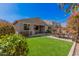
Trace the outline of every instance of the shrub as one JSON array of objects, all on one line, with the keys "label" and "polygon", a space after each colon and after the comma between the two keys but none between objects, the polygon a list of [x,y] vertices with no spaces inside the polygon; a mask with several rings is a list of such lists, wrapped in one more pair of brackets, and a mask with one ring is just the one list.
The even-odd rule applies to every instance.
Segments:
[{"label": "shrub", "polygon": [[0,36],[0,55],[5,56],[23,56],[27,55],[28,51],[28,46],[27,45],[26,38],[20,35],[16,34],[12,34],[10,35]]},{"label": "shrub", "polygon": [[0,22],[0,35],[11,34],[11,33],[15,33],[15,30],[12,24],[5,22]]},{"label": "shrub", "polygon": [[52,33],[52,31],[51,30],[47,30],[47,33]]}]

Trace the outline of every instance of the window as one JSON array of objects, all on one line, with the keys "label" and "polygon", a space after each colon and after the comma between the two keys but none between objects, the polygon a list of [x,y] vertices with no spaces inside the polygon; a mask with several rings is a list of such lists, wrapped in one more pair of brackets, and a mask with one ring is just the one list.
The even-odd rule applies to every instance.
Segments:
[{"label": "window", "polygon": [[38,26],[35,26],[35,30],[38,30]]},{"label": "window", "polygon": [[29,30],[29,26],[31,25],[27,24],[24,24],[24,30]]}]

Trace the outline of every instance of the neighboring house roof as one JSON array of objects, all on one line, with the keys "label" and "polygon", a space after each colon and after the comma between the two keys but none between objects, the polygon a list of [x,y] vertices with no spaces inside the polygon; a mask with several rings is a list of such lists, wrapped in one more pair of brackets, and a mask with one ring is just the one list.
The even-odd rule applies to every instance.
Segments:
[{"label": "neighboring house roof", "polygon": [[14,24],[21,23],[27,24],[26,23],[39,25],[46,25],[47,27],[47,24],[39,18],[29,18],[27,19],[23,19],[15,21]]}]

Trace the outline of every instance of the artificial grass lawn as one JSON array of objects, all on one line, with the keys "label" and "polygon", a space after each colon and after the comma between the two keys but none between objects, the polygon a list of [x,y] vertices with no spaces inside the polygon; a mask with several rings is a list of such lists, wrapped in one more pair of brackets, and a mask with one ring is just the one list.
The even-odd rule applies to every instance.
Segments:
[{"label": "artificial grass lawn", "polygon": [[31,37],[33,38],[28,38],[27,42],[28,44],[29,50],[28,55],[31,56],[64,56],[68,55],[69,52],[72,45],[72,43],[71,42],[61,41],[63,40],[58,40],[46,37]]}]

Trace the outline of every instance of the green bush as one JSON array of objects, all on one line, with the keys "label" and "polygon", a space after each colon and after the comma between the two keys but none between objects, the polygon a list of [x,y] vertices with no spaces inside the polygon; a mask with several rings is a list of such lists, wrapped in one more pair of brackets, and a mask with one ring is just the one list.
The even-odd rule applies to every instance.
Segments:
[{"label": "green bush", "polygon": [[47,30],[47,33],[52,33],[52,31],[51,30]]},{"label": "green bush", "polygon": [[23,56],[27,55],[28,51],[28,46],[27,45],[26,38],[20,35],[15,34],[11,34],[11,35],[0,36],[0,55],[3,56]]}]

